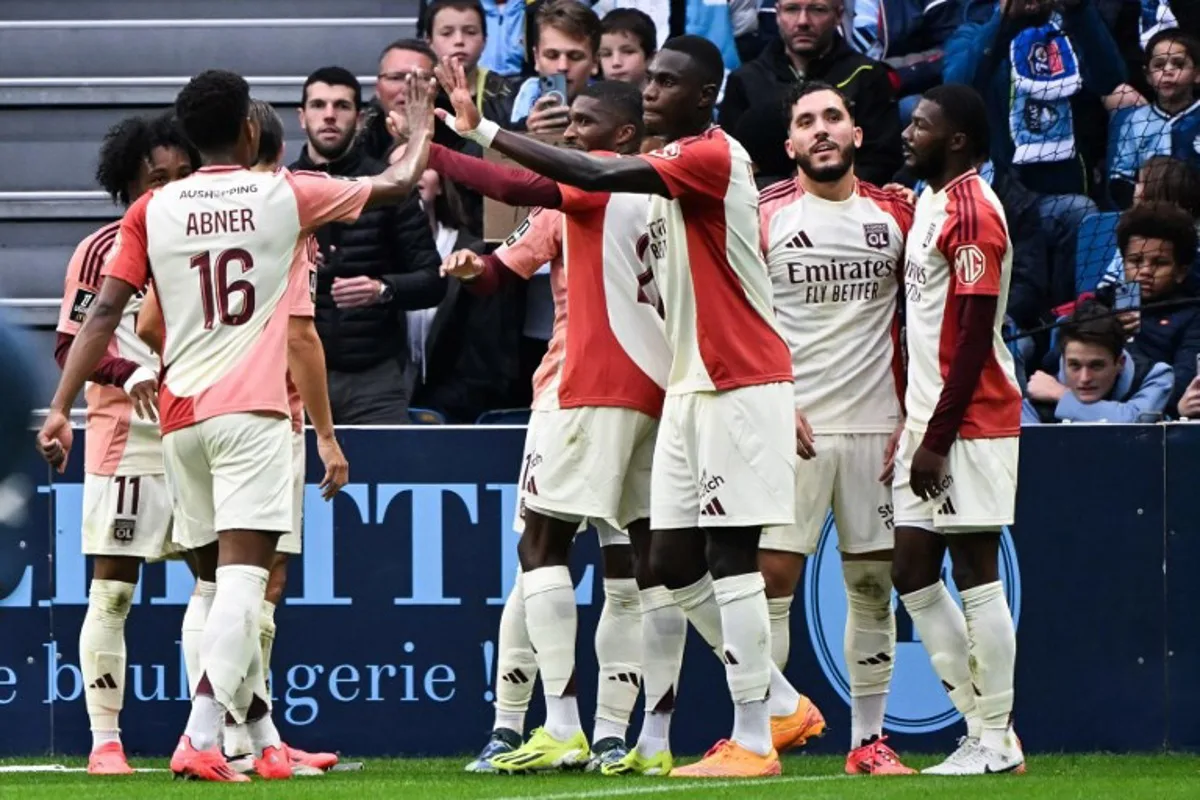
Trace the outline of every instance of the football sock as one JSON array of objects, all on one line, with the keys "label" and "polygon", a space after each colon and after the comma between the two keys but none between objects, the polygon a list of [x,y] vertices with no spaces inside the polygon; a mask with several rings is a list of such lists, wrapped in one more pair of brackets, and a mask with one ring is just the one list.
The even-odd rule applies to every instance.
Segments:
[{"label": "football sock", "polygon": [[593,741],[613,737],[625,739],[626,730],[640,691],[641,677],[642,645],[641,604],[636,582],[632,579],[604,579],[605,602],[597,624],[595,636],[595,651],[599,668],[596,717]]},{"label": "football sock", "polygon": [[661,585],[640,590],[642,614],[641,624],[643,648],[643,681],[646,699],[644,720],[636,748],[643,757],[650,757],[670,749],[669,740],[670,723],[675,704],[676,692],[687,637],[687,618],[677,604],[671,592]]},{"label": "football sock", "polygon": [[882,736],[886,701],[894,668],[896,633],[892,600],[891,563],[882,561],[844,561],[843,572],[848,601],[844,645],[844,654],[850,681],[851,701],[851,750],[860,747],[872,738]]},{"label": "football sock", "polygon": [[779,670],[785,669],[788,660],[790,647],[790,610],[793,600],[792,596],[767,599],[771,639],[771,657],[773,662]]},{"label": "football sock", "polygon": [[1015,630],[1002,584],[998,581],[971,588],[961,592],[970,645],[970,657],[974,667],[974,677],[978,695],[975,700],[981,727],[980,740],[984,746],[997,750],[1006,750],[1005,738],[1009,727],[1014,695],[1013,691],[1016,648]]},{"label": "football sock", "polygon": [[523,735],[525,714],[531,700],[538,672],[537,663],[530,644],[525,615],[522,575],[519,571],[516,580],[506,600],[500,620],[496,650],[497,656],[497,673],[495,681],[496,696],[494,729],[503,728],[515,731],[518,735]]},{"label": "football sock", "polygon": [[954,602],[943,582],[939,580],[934,584],[900,596],[929,655],[934,670],[946,689],[954,705],[967,721],[968,736],[976,739],[979,735],[978,717],[968,658],[969,642],[964,614]]},{"label": "football sock", "polygon": [[[267,569],[238,564],[219,567],[217,571],[217,590],[204,630],[202,664],[216,701],[231,713],[236,721],[244,721],[248,699],[243,696],[239,703],[238,693],[246,679],[261,681],[261,655],[258,627],[268,574]],[[253,662],[260,664],[259,675],[255,676],[250,669]]]},{"label": "football sock", "polygon": [[93,736],[93,749],[112,741],[120,741],[118,719],[123,706],[126,664],[125,625],[131,606],[135,585],[125,582],[93,579],[89,589],[87,611],[81,628],[79,641],[80,663],[87,711]]},{"label": "football sock", "polygon": [[525,572],[522,579],[528,633],[542,679],[546,703],[546,730],[555,740],[564,741],[581,729],[574,683],[577,613],[574,586],[568,569],[565,565],[539,568]]},{"label": "football sock", "polygon": [[275,613],[276,605],[264,599],[259,619],[260,630],[259,634],[260,650],[264,676],[269,676],[272,651],[276,635]]},{"label": "football sock", "polygon": [[723,636],[723,657],[728,682],[735,709],[733,740],[745,748],[760,755],[768,755],[772,748],[768,706],[766,700],[771,680],[771,661],[769,651],[769,626],[764,580],[760,572],[725,577],[712,582],[716,599],[719,606]]},{"label": "football sock", "polygon": [[202,672],[200,654],[204,628],[216,591],[216,582],[198,580],[186,608],[182,624],[181,645],[183,652],[189,687],[189,695],[194,696],[197,683]]}]

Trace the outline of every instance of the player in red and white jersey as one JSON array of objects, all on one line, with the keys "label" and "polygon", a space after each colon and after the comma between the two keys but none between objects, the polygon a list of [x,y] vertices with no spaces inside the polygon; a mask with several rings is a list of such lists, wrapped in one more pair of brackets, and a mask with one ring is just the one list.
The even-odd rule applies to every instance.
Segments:
[{"label": "player in red and white jersey", "polygon": [[[851,745],[845,770],[852,774],[912,774],[884,742],[883,721],[896,652],[891,573],[893,538],[891,511],[890,464],[900,432],[902,383],[897,309],[905,242],[912,219],[912,205],[855,177],[854,161],[863,136],[844,95],[832,86],[815,81],[797,84],[789,98],[790,118],[786,148],[799,167],[797,176],[765,189],[760,196],[762,247],[773,280],[776,317],[791,348],[794,379],[797,450],[803,459],[796,472],[796,517],[791,525],[766,529],[760,543],[759,563],[766,581],[774,660],[782,670],[788,659],[791,602],[807,557],[815,553],[828,509],[833,508],[847,594],[845,656],[851,691]],[[824,721],[814,707],[812,727],[823,731]]]},{"label": "player in red and white jersey", "polygon": [[653,562],[664,567],[660,577],[706,640],[723,654],[735,707],[734,734],[698,764],[674,770],[672,775],[713,777],[779,774],[781,767],[772,737],[771,703],[793,703],[792,717],[801,712],[798,696],[773,665],[768,652],[769,631],[763,580],[756,564],[761,527],[792,522],[795,460],[790,353],[773,319],[770,280],[761,256],[757,198],[750,160],[742,146],[711,124],[711,113],[724,74],[717,46],[697,36],[681,36],[667,42],[652,63],[643,97],[648,131],[669,142],[663,150],[637,157],[607,158],[559,149],[501,130],[488,120],[462,134],[500,151],[549,178],[592,191],[631,192],[651,195],[646,251],[664,303],[667,338],[674,354],[652,470],[651,509]]},{"label": "player in red and white jersey", "polygon": [[[629,755],[624,735],[641,685],[642,639],[639,590],[653,591],[647,559],[641,557],[636,581],[630,539],[642,553],[649,548],[650,463],[671,359],[652,277],[638,254],[649,202],[644,195],[585,192],[521,170],[492,165],[435,147],[429,163],[445,177],[507,203],[539,206],[495,254],[483,257],[466,250],[450,255],[442,271],[463,281],[471,292],[491,292],[507,277],[529,277],[548,261],[556,314],[549,349],[534,377],[534,395],[520,482],[524,521],[519,547],[522,569],[502,616],[496,725],[489,743],[468,771],[528,771],[584,764],[605,774]],[[573,584],[567,566],[572,540],[582,520],[597,522],[605,568],[605,603],[595,635],[600,677],[591,757],[579,720],[574,682],[576,615]],[[566,143],[593,152],[638,153],[643,133],[641,97],[636,87],[604,80],[586,87],[572,103]],[[540,671],[546,696],[547,722],[526,744],[516,748],[534,674]],[[460,67],[448,77],[451,100],[460,117],[473,128],[479,119]],[[504,679],[521,669],[530,677],[524,684]]]},{"label": "player in red and white jersey", "polygon": [[[904,134],[907,164],[914,176],[929,183],[918,200],[906,250],[905,280],[908,366],[906,399],[907,421],[895,458],[894,507],[896,534],[893,574],[895,584],[944,686],[967,722],[968,734],[954,755],[927,773],[955,775],[1023,771],[1022,747],[1010,727],[1016,642],[1013,623],[997,567],[1001,528],[1014,522],[1021,400],[1012,360],[1001,335],[1012,266],[1012,247],[1001,203],[972,166],[990,147],[984,100],[969,86],[948,84],[926,92]],[[955,580],[964,606],[960,611],[940,577],[947,547],[953,560]]]},{"label": "player in red and white jersey", "polygon": [[203,636],[200,676],[187,726],[171,762],[175,773],[215,782],[249,780],[231,771],[217,745],[224,714],[249,723],[260,776],[290,778],[291,769],[272,721],[258,643],[258,619],[277,536],[292,529],[292,448],[285,380],[289,368],[317,429],[319,449],[327,468],[322,487],[330,498],[348,479],[328,414],[328,398],[316,363],[287,356],[291,299],[308,291],[303,261],[295,256],[313,230],[331,221],[353,221],[367,204],[406,199],[425,164],[432,127],[432,89],[414,82],[407,110],[415,144],[406,156],[379,176],[348,181],[308,174],[248,172],[257,152],[259,128],[249,117],[249,87],[241,77],[225,71],[208,71],[191,80],[176,99],[176,112],[188,140],[197,147],[206,166],[192,176],[142,197],[126,214],[105,269],[106,281],[72,348],[38,443],[46,459],[62,468],[73,440],[65,412],[100,358],[130,296],[153,281],[163,313],[165,337],[159,404],[166,472],[181,541],[205,545],[218,533],[221,565],[216,571],[217,587]]},{"label": "player in red and white jersey", "polygon": [[[125,627],[143,560],[159,559],[170,552],[171,503],[164,476],[161,437],[154,408],[158,361],[133,331],[142,302],[141,294],[131,297],[86,388],[87,410],[82,542],[84,554],[93,557],[93,577],[89,588],[88,607],[80,632],[80,665],[93,742],[87,770],[91,774],[131,774],[120,739],[118,718],[123,706],[126,662]],[[190,149],[170,114],[153,119],[127,117],[108,131],[100,150],[97,179],[115,201],[128,205],[146,192],[186,176],[199,166],[199,155]],[[84,239],[75,250],[67,269],[54,358],[61,367],[101,287],[101,270],[118,234],[119,221],[105,225]]]}]

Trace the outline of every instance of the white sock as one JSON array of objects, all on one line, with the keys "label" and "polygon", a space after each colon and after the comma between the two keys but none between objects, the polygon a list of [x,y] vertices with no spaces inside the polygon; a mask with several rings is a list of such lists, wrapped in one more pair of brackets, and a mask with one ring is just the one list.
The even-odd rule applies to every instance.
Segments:
[{"label": "white sock", "polygon": [[843,573],[848,601],[844,643],[844,654],[849,675],[851,695],[851,749],[858,748],[874,737],[882,737],[887,696],[894,669],[896,633],[892,599],[891,562],[877,561],[843,561]]},{"label": "white sock", "polygon": [[979,693],[975,699],[981,725],[980,742],[987,747],[1002,751],[1007,749],[1005,739],[1009,727],[1014,695],[1013,691],[1016,649],[1015,630],[1002,584],[998,581],[961,591],[970,644],[970,655],[975,685]]},{"label": "white sock", "polygon": [[211,695],[197,694],[193,696],[191,708],[185,729],[185,734],[190,740],[193,747],[199,750],[208,750],[217,746],[225,715],[225,710]]},{"label": "white sock", "polygon": [[712,582],[720,610],[723,636],[723,655],[730,692],[735,706],[733,740],[750,751],[763,755],[770,753],[772,748],[767,697],[771,679],[771,661],[769,653],[769,625],[764,580],[761,573],[756,572],[722,578]]},{"label": "white sock", "polygon": [[556,740],[565,741],[581,729],[574,687],[575,653],[577,618],[574,588],[568,567],[554,566],[526,571],[522,578],[527,628],[542,679],[547,711],[546,730]]},{"label": "white sock", "polygon": [[979,738],[980,728],[968,658],[969,645],[965,617],[950,595],[944,583],[940,581],[901,597],[930,657],[933,668],[946,689],[953,703],[966,720],[969,738]]},{"label": "white sock", "polygon": [[771,655],[773,663],[781,670],[785,670],[788,659],[790,648],[790,610],[793,600],[792,596],[767,599],[771,638]]},{"label": "white sock", "polygon": [[262,717],[246,724],[246,728],[252,745],[252,752],[260,758],[267,747],[281,747],[281,738],[273,722],[271,714],[268,713]]},{"label": "white sock", "polygon": [[222,749],[227,759],[254,753],[254,748],[247,724],[229,724],[227,719],[223,731]]},{"label": "white sock", "polygon": [[645,691],[645,714],[637,745],[638,752],[644,757],[648,758],[670,749],[669,739],[670,723],[674,708],[679,677],[687,637],[687,619],[669,590],[662,586],[655,586],[641,591],[643,659],[643,683]]},{"label": "white sock", "polygon": [[264,674],[269,675],[272,652],[277,630],[274,617],[276,608],[275,604],[263,599],[259,621],[260,629],[259,638],[261,655]]},{"label": "white sock", "polygon": [[202,667],[218,703],[227,709],[236,721],[244,721],[245,708],[236,700],[242,685],[251,672],[252,661],[261,664],[258,625],[268,574],[267,569],[239,564],[217,568],[217,591],[205,627],[202,654]]},{"label": "white sock", "polygon": [[606,738],[619,738],[624,742],[629,719],[639,695],[641,680],[642,644],[641,603],[636,582],[632,579],[604,579],[605,602],[598,621],[595,636],[595,650],[599,669],[596,717],[593,742]]},{"label": "white sock", "polygon": [[495,719],[493,729],[504,728],[523,736],[525,714],[530,703],[538,672],[537,662],[531,646],[525,616],[522,575],[519,571],[516,581],[506,600],[500,620],[496,650],[497,656]]},{"label": "white sock", "polygon": [[204,628],[216,591],[216,582],[198,580],[186,608],[182,624],[181,644],[188,676],[189,695],[194,696],[197,683],[202,672],[200,654]]},{"label": "white sock", "polygon": [[93,737],[93,749],[112,741],[120,741],[119,714],[123,707],[126,664],[125,625],[131,606],[135,585],[123,582],[93,579],[90,585],[87,610],[80,632],[79,648],[81,673],[85,689],[85,701]]}]

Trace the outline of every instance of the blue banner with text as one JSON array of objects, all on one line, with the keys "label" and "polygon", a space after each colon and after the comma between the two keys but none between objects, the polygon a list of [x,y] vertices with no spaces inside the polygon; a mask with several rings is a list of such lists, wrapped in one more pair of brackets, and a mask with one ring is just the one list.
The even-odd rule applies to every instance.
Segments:
[{"label": "blue banner with text", "polygon": [[[300,747],[369,755],[457,755],[478,749],[490,728],[497,620],[518,568],[512,523],[523,428],[412,427],[401,429],[347,429],[339,434],[351,465],[351,484],[330,504],[309,485],[305,505],[304,553],[291,562],[272,663],[275,716],[285,739]],[[1186,579],[1200,564],[1200,524],[1194,488],[1200,475],[1200,425],[1164,426],[1045,426],[1023,432],[1017,523],[1003,535],[1002,575],[1019,632],[1015,724],[1029,751],[1134,751],[1200,748],[1200,585]],[[82,458],[75,458],[67,475],[52,477],[32,463],[26,473],[31,498],[22,511],[17,500],[21,476],[0,489],[0,755],[86,752],[90,741],[78,660],[78,633],[87,603],[88,565],[80,553]],[[187,714],[187,685],[179,642],[181,618],[194,581],[182,561],[147,565],[127,625],[128,670],[122,731],[128,753],[169,753]],[[848,684],[841,643],[846,604],[832,520],[796,594],[789,677],[827,713],[831,732],[811,749],[844,753],[849,737]],[[885,723],[898,749],[946,751],[963,729],[905,612],[899,608],[896,671]],[[674,729],[676,753],[699,752],[728,733],[732,712],[720,663],[694,633],[689,641]],[[596,537],[578,539],[572,567],[580,610],[579,681],[584,716],[594,707],[595,665],[591,637],[603,595]],[[310,448],[309,477],[319,475],[315,448]],[[542,719],[536,698],[529,723]]]}]

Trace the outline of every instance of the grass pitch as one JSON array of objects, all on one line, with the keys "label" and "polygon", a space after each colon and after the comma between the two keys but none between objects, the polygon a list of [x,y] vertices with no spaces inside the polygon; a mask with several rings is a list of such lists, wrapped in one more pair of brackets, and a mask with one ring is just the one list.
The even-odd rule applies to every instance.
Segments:
[{"label": "grass pitch", "polygon": [[[318,800],[385,798],[417,798],[435,800],[552,800],[634,798],[674,800],[764,798],[862,800],[929,800],[934,796],[959,799],[1033,798],[1093,800],[1097,798],[1155,798],[1200,798],[1200,755],[1138,755],[1031,756],[1026,775],[960,779],[921,777],[871,778],[842,776],[843,759],[836,757],[785,757],[783,777],[754,781],[708,781],[668,779],[611,779],[585,774],[560,774],[533,776],[468,775],[461,770],[467,759],[407,760],[369,760],[364,770],[275,783],[256,780],[252,785],[216,786],[173,780],[168,772],[148,772],[125,778],[95,778],[80,772],[9,772],[15,766],[49,762],[75,768],[85,766],[81,759],[11,759],[0,762],[0,797],[26,799],[111,797],[123,800],[206,797],[218,795],[269,796]],[[166,760],[135,759],[134,766],[166,769]],[[929,766],[937,758],[914,756],[907,762],[914,767]]]}]

